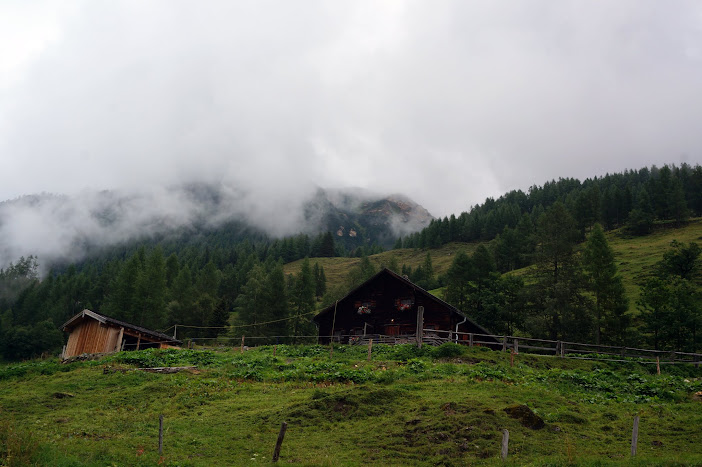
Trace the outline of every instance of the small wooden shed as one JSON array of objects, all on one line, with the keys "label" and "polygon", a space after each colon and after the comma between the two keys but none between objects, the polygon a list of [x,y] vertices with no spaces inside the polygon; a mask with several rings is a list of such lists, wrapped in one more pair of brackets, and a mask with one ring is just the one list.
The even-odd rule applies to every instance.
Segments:
[{"label": "small wooden shed", "polygon": [[149,348],[170,348],[182,345],[181,341],[176,340],[172,337],[165,334],[121,321],[90,310],[85,309],[68,320],[62,327],[63,331],[70,332],[69,337],[62,356],[63,359],[86,353],[108,353],[123,350],[139,350]]},{"label": "small wooden shed", "polygon": [[312,319],[318,326],[320,343],[328,343],[333,335],[334,342],[351,343],[358,342],[365,338],[379,339],[380,342],[413,342],[417,340],[418,330],[422,331],[422,339],[427,338],[438,343],[451,340],[455,342],[464,341],[468,342],[472,334],[476,335],[476,342],[486,345],[498,344],[497,339],[487,330],[470,319],[465,313],[428,292],[407,279],[385,268],[336,303],[324,309]]}]

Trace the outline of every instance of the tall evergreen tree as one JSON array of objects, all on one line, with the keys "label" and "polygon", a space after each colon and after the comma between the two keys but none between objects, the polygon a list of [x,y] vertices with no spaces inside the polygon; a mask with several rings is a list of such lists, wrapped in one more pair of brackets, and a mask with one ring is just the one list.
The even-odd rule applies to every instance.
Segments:
[{"label": "tall evergreen tree", "polygon": [[447,302],[453,305],[458,309],[466,311],[470,304],[469,300],[471,289],[470,280],[474,275],[474,263],[462,249],[456,254],[446,275],[446,283],[445,298]]},{"label": "tall evergreen tree", "polygon": [[315,308],[315,284],[309,258],[305,258],[302,263],[300,273],[296,276],[292,282],[292,289],[290,292],[291,315],[295,318],[291,320],[291,331],[293,336],[306,335],[311,331],[310,325],[312,316],[311,315]]},{"label": "tall evergreen tree", "polygon": [[137,284],[142,268],[142,264],[138,254],[134,254],[126,261],[120,271],[117,275],[114,283],[111,288],[112,292],[106,299],[103,312],[107,315],[112,317],[136,324],[136,320],[141,318],[137,314],[135,295]]},{"label": "tall evergreen tree", "polygon": [[315,264],[313,272],[315,287],[315,294],[316,298],[321,299],[326,292],[327,287],[326,284],[326,277],[323,266],[320,266],[317,262]]},{"label": "tall evergreen tree", "polygon": [[603,326],[605,336],[604,340],[609,343],[622,345],[629,322],[628,312],[628,302],[622,280],[618,273],[614,258],[614,253],[608,243],[600,224],[596,224],[588,237],[582,256],[582,261],[587,281],[587,288],[594,294],[595,317],[595,340],[598,345],[602,340]]},{"label": "tall evergreen tree", "polygon": [[147,257],[144,267],[137,276],[137,282],[135,286],[134,306],[136,322],[134,323],[152,329],[156,329],[162,327],[165,322],[166,308],[165,298],[166,294],[166,278],[165,263],[161,248],[157,247]]},{"label": "tall evergreen tree", "polygon": [[544,334],[555,340],[563,339],[584,340],[589,339],[590,319],[588,299],[582,293],[583,281],[581,268],[574,256],[574,250],[578,237],[575,221],[562,203],[556,202],[539,218],[537,233],[537,267],[535,271],[535,280],[532,286],[532,301],[535,314],[530,323],[535,334]]},{"label": "tall evergreen tree", "polygon": [[[177,325],[196,325],[193,314],[192,313],[194,309],[197,295],[193,283],[193,279],[191,271],[188,265],[184,265],[180,270],[173,282],[170,293],[171,299],[167,306],[170,323]],[[194,335],[194,333],[186,332],[181,335]]]}]

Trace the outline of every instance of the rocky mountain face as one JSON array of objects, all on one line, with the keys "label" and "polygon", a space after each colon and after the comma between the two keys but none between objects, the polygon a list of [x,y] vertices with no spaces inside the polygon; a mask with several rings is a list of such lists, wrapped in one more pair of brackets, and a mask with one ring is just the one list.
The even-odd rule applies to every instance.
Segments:
[{"label": "rocky mountain face", "polygon": [[403,195],[396,194],[388,196],[377,195],[363,190],[321,190],[305,205],[305,217],[312,225],[316,225],[318,231],[329,231],[334,234],[336,242],[342,244],[348,249],[365,244],[376,243],[390,249],[397,238],[420,230],[427,226],[433,218],[425,208]]}]

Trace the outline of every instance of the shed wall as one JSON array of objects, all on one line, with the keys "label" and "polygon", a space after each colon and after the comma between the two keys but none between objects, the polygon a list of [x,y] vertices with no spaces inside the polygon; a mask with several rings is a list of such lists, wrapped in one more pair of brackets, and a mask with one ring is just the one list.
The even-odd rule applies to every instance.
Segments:
[{"label": "shed wall", "polygon": [[71,331],[66,347],[64,358],[70,357],[84,353],[95,353],[110,352],[114,351],[116,346],[119,335],[119,329],[114,327],[104,325],[97,321],[93,320],[84,320]]}]

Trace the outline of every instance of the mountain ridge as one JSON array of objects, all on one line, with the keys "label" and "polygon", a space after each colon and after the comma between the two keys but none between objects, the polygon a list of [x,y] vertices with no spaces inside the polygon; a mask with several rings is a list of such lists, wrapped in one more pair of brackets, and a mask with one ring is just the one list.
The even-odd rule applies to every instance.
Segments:
[{"label": "mountain ridge", "polygon": [[189,236],[205,234],[228,228],[233,224],[255,236],[265,236],[272,239],[301,234],[313,235],[325,232],[332,232],[338,245],[347,250],[376,244],[389,249],[397,237],[418,231],[427,226],[433,218],[429,212],[404,194],[384,195],[357,188],[329,189],[318,188],[309,196],[291,195],[287,201],[257,199],[245,191],[225,184],[191,183],[165,188],[153,187],[137,192],[127,192],[115,190],[88,191],[73,195],[44,193],[27,195],[0,203],[0,268],[22,256],[37,255],[42,263],[68,262],[83,259],[89,252],[121,244],[174,236]]}]

